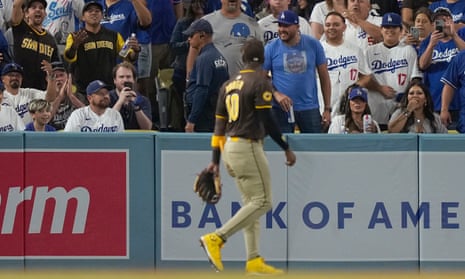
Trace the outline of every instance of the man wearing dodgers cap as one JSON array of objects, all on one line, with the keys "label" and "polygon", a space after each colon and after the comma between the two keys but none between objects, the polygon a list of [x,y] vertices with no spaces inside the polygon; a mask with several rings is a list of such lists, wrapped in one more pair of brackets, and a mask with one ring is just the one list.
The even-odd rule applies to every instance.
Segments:
[{"label": "man wearing dodgers cap", "polygon": [[86,92],[89,103],[89,105],[73,111],[66,124],[64,131],[73,132],[124,132],[124,124],[121,116],[119,112],[109,107],[110,99],[109,91],[112,87],[99,80],[94,80],[86,87]]},{"label": "man wearing dodgers cap", "polygon": [[[300,33],[298,16],[293,11],[285,10],[277,18],[279,38],[271,41],[265,47],[265,61],[263,68],[272,73],[272,82],[275,89],[273,93],[274,99],[272,111],[276,118],[282,133],[293,133],[296,123],[302,133],[320,133],[329,126],[331,107],[330,101],[331,95],[331,84],[327,68],[326,57],[321,43],[314,38]],[[317,86],[316,72],[318,73],[324,101],[324,113],[320,116]],[[295,122],[289,120],[293,110]]]},{"label": "man wearing dodgers cap", "polygon": [[386,130],[390,116],[397,106],[396,95],[402,92],[404,92],[411,80],[416,79],[422,79],[423,76],[418,67],[417,54],[414,48],[409,45],[401,44],[400,37],[402,30],[402,21],[400,15],[393,13],[387,13],[382,17],[381,32],[383,36],[383,41],[367,49],[367,59],[373,73],[372,77],[375,85],[370,87],[370,92],[369,104],[373,114],[373,119],[378,122],[382,130]]}]

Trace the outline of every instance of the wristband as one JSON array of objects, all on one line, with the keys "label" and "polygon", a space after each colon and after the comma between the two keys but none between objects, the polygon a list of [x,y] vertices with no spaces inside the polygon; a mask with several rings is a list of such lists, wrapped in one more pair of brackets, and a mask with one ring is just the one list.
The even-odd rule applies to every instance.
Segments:
[{"label": "wristband", "polygon": [[211,146],[214,148],[222,148],[222,147],[224,144],[225,140],[225,136],[223,136],[213,135],[211,139]]}]

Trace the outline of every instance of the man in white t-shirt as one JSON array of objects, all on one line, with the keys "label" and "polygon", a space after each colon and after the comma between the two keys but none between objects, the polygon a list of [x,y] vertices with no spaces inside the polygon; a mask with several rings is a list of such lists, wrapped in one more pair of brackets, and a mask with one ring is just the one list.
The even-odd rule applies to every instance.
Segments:
[{"label": "man in white t-shirt", "polygon": [[[278,30],[278,23],[276,23],[277,18],[281,12],[288,9],[291,0],[270,0],[269,2],[271,13],[265,17],[259,20],[258,23],[264,32],[264,40],[265,44],[271,40],[279,37]],[[299,16],[299,31],[303,34],[313,36],[313,33],[310,26],[309,22],[304,18]]]},{"label": "man in white t-shirt", "polygon": [[[46,91],[40,90],[33,88],[21,88],[23,81],[23,70],[22,66],[16,63],[10,63],[5,65],[2,71],[1,78],[5,88],[3,99],[1,103],[4,106],[9,106],[13,108],[23,120],[24,124],[32,122],[28,107],[30,102],[35,99],[44,99],[51,102],[55,99],[56,93],[53,82],[48,82],[47,89]],[[49,80],[53,79],[53,74],[47,74]],[[48,69],[52,67],[44,67]]]},{"label": "man in white t-shirt", "polygon": [[[357,83],[364,88],[372,72],[361,49],[349,41],[344,39],[344,32],[346,28],[345,18],[338,12],[332,11],[326,16],[324,27],[324,35],[320,42],[325,52],[329,74],[331,82],[331,98],[332,118],[339,112],[340,97],[349,86],[355,83]],[[320,104],[320,112],[323,113],[324,104],[323,97],[319,98]],[[321,97],[321,90],[318,91]]]},{"label": "man in white t-shirt", "polygon": [[90,105],[74,110],[68,119],[64,131],[69,132],[124,132],[124,125],[120,112],[109,107],[110,103],[110,96],[109,91],[112,87],[99,80],[90,82],[86,89],[86,94]]}]

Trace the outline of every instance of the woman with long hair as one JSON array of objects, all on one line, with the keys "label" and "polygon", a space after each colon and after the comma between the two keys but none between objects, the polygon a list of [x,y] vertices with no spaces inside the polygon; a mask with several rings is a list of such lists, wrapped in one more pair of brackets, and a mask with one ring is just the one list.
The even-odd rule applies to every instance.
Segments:
[{"label": "woman with long hair", "polygon": [[448,133],[447,128],[442,123],[438,114],[434,112],[433,103],[430,91],[427,86],[419,81],[415,80],[410,83],[400,101],[399,108],[394,112],[388,125],[388,129],[389,133]]},{"label": "woman with long hair", "polygon": [[[341,97],[340,110],[340,114],[334,117],[333,117],[328,133],[380,133],[380,129],[377,122],[371,119],[371,111],[368,105],[368,93],[366,89],[356,84],[349,86]],[[364,130],[364,116],[370,119],[371,123]]]}]

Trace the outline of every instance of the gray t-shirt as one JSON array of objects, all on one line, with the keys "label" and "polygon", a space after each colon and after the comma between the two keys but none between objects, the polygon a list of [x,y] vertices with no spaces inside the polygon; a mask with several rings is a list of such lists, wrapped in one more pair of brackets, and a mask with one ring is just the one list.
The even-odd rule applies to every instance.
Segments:
[{"label": "gray t-shirt", "polygon": [[239,72],[243,67],[241,49],[245,41],[249,38],[253,37],[263,41],[263,32],[256,20],[242,13],[234,19],[223,16],[219,10],[203,16],[205,20],[209,21],[213,28],[213,42],[216,48],[221,52],[228,62],[229,75],[232,76]]}]

